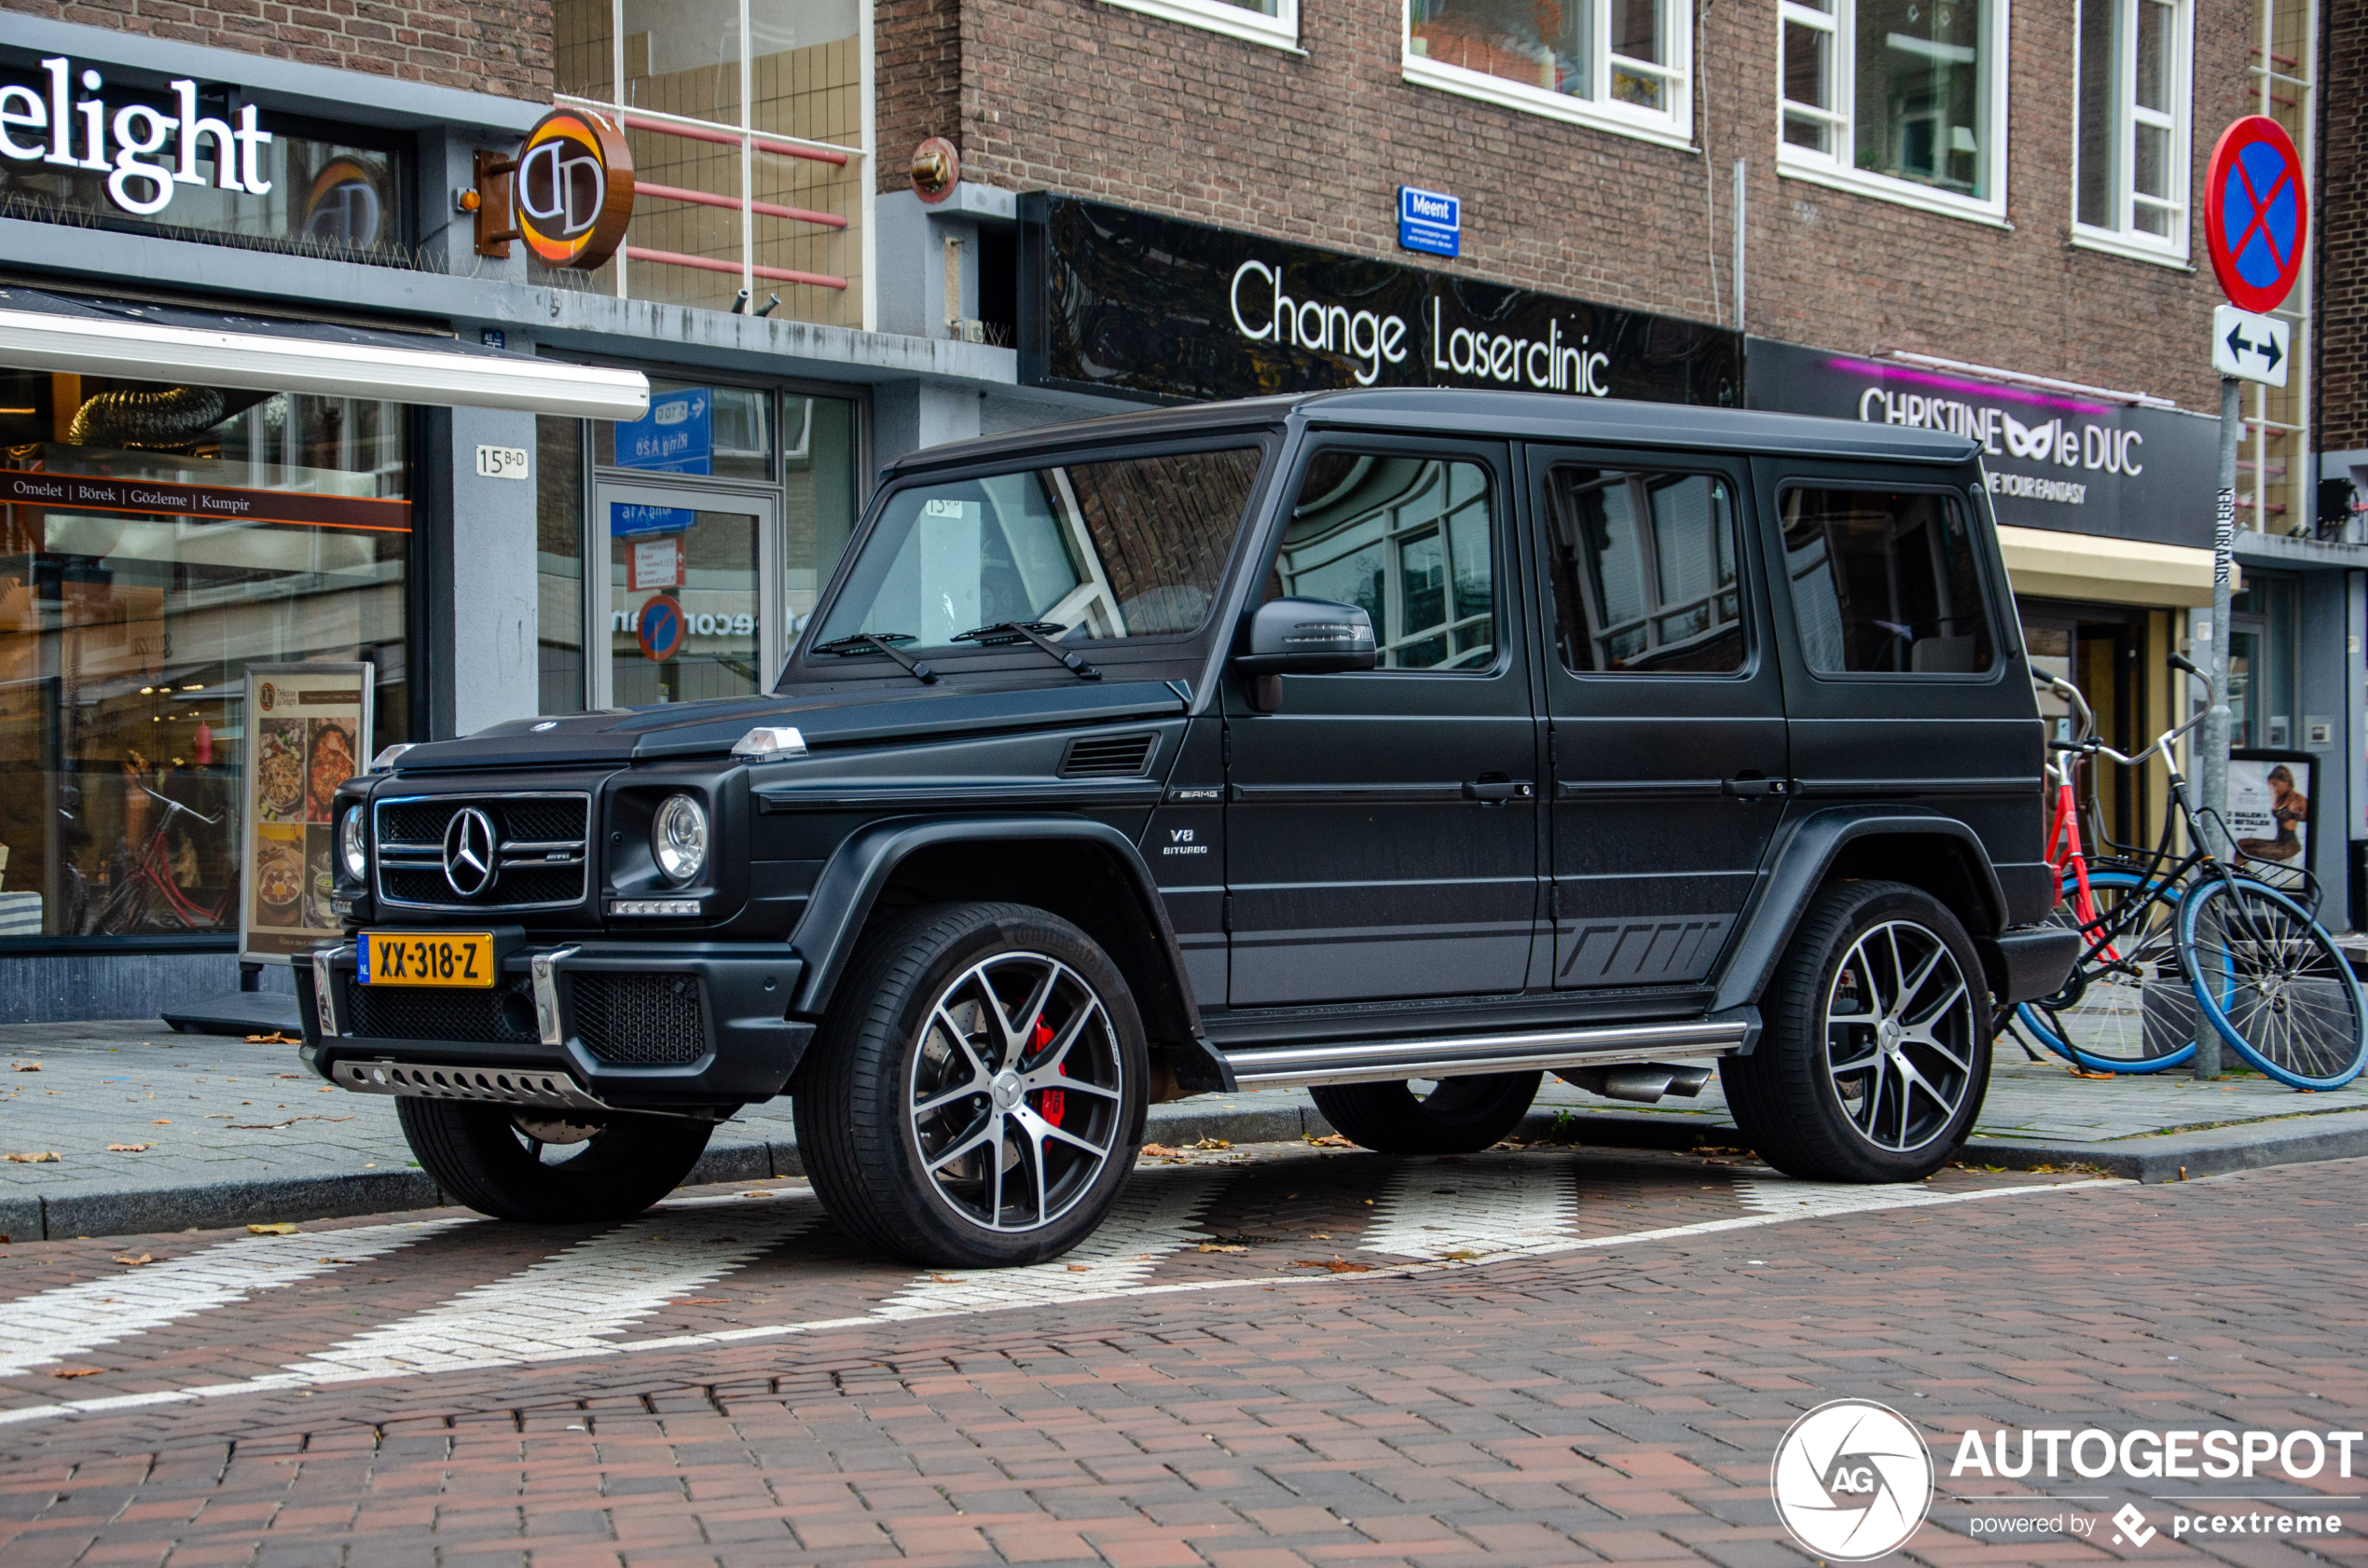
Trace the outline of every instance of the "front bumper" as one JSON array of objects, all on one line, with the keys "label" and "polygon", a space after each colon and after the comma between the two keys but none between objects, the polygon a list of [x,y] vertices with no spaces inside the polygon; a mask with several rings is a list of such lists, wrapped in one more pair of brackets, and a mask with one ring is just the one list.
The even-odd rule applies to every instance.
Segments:
[{"label": "front bumper", "polygon": [[353,944],[347,941],[294,958],[307,1065],[329,1081],[381,1092],[497,1099],[536,1105],[703,1113],[766,1100],[782,1092],[817,1026],[784,1016],[805,964],[778,943],[586,942],[554,947],[508,946],[492,988],[359,986]]}]

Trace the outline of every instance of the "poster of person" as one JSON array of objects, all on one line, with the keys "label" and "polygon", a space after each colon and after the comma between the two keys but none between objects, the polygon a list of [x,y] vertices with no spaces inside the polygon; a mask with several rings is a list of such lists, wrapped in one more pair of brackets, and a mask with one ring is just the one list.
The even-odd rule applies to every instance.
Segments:
[{"label": "poster of person", "polygon": [[337,788],[366,766],[365,750],[372,728],[375,667],[368,663],[324,663],[250,666],[246,672],[242,793],[245,827],[241,849],[241,956],[247,961],[280,962],[340,936],[332,900],[334,882],[332,807]]},{"label": "poster of person", "polygon": [[2307,753],[2242,750],[2232,751],[2228,767],[2229,831],[2236,843],[2239,868],[2275,887],[2300,881],[2306,867],[2311,818],[2313,758]]}]

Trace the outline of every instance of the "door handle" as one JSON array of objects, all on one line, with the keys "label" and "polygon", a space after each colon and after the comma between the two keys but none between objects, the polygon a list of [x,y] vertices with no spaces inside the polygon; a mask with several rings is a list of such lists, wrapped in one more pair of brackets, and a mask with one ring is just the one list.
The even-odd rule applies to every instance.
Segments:
[{"label": "door handle", "polygon": [[1738,777],[1723,780],[1722,791],[1728,796],[1748,800],[1787,796],[1794,792],[1794,781],[1782,777]]},{"label": "door handle", "polygon": [[1527,800],[1535,797],[1535,787],[1530,781],[1516,781],[1500,778],[1485,778],[1463,784],[1463,792],[1466,799],[1488,805],[1500,805],[1514,800]]}]

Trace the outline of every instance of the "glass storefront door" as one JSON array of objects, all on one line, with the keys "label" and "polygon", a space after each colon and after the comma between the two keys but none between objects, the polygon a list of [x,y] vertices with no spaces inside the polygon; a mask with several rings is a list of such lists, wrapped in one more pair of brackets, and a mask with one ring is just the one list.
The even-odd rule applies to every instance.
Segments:
[{"label": "glass storefront door", "polygon": [[596,559],[604,534],[608,571],[590,573],[589,623],[608,627],[606,656],[593,662],[593,707],[634,707],[750,695],[769,689],[787,650],[780,584],[778,496],[605,480],[595,487]]}]

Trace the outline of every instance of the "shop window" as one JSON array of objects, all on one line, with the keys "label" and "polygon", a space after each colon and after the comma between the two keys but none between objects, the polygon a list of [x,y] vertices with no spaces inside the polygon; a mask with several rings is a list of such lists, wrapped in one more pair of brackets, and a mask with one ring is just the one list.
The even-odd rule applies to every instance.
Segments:
[{"label": "shop window", "polygon": [[2186,0],[2081,0],[2078,23],[2076,211],[2074,239],[2116,249],[2134,249],[2153,259],[2183,261],[2188,254],[2185,196],[2189,183],[2188,158],[2192,15]]},{"label": "shop window", "polygon": [[1565,667],[1577,673],[1727,673],[1742,668],[1744,652],[1733,512],[1727,484],[1710,476],[1562,467],[1550,475],[1552,576],[1560,644]]},{"label": "shop window", "polygon": [[1478,463],[1337,450],[1323,451],[1310,463],[1264,598],[1304,597],[1362,606],[1373,621],[1382,668],[1480,669],[1494,664],[1494,571],[1490,479],[1486,469]]},{"label": "shop window", "polygon": [[1782,126],[1778,165],[1783,172],[1952,213],[2003,222],[2003,0],[1780,0]]},{"label": "shop window", "polygon": [[1930,492],[1795,488],[1785,490],[1781,503],[1787,572],[1804,657],[1810,669],[1822,674],[1969,674],[1989,670],[1993,661],[1993,644],[1965,521],[1956,498]]},{"label": "shop window", "polygon": [[[246,667],[255,664],[363,661],[375,670],[375,733],[340,738],[341,753],[358,761],[407,734],[407,563],[411,540],[405,408],[392,403],[1,371],[0,378],[0,937],[146,939],[236,931],[242,888],[239,852]],[[328,829],[307,830],[301,926],[336,928],[326,904]]]},{"label": "shop window", "polygon": [[1690,143],[1690,12],[1673,0],[1408,0],[1405,76],[1408,80],[1581,122],[1685,144]]},{"label": "shop window", "polygon": [[626,244],[596,276],[620,296],[857,327],[863,326],[862,228],[865,165],[861,0],[554,0],[555,71],[561,101],[602,110],[622,122],[635,159],[638,192]]},{"label": "shop window", "polygon": [[1108,4],[1187,25],[1195,26],[1253,41],[1287,48],[1297,46],[1299,0],[1104,0]]}]

